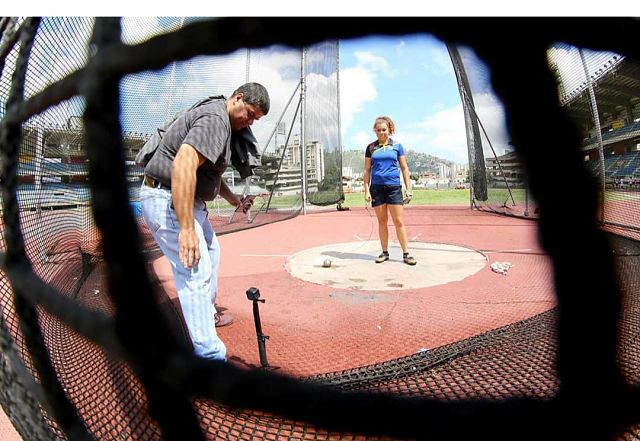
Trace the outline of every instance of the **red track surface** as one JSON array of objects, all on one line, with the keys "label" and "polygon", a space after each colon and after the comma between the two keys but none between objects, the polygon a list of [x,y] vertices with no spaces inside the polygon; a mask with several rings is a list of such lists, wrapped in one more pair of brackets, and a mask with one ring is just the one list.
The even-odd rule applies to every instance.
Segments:
[{"label": "red track surface", "polygon": [[[222,251],[218,301],[236,319],[232,325],[218,329],[232,359],[251,366],[260,366],[251,302],[244,295],[248,287],[257,286],[266,302],[260,305],[263,333],[270,337],[266,344],[269,364],[290,375],[303,376],[343,370],[390,360],[457,341],[534,315],[549,309],[555,304],[549,260],[542,252],[536,238],[536,223],[530,220],[504,217],[452,206],[448,207],[411,207],[404,211],[409,237],[416,241],[454,244],[482,251],[488,258],[486,268],[464,280],[428,288],[392,291],[360,291],[339,289],[311,283],[292,277],[285,269],[286,258],[302,250],[326,244],[377,239],[377,222],[371,210],[355,209],[345,212],[334,211],[313,213],[263,227],[220,236]],[[490,264],[495,261],[508,261],[514,264],[505,277],[490,270]],[[371,271],[383,271],[392,267],[374,264],[372,255]],[[415,271],[428,271],[428,262],[418,262]],[[395,240],[395,229],[390,225],[390,238]]]},{"label": "red track surface", "polygon": [[[303,250],[323,245],[377,239],[377,222],[372,211],[362,208],[344,212],[328,211],[309,214],[273,224],[219,236],[222,250],[218,302],[236,319],[232,325],[218,329],[233,361],[251,366],[260,366],[251,302],[246,298],[245,291],[252,286],[258,287],[266,303],[260,305],[263,332],[271,338],[266,342],[269,365],[296,377],[344,370],[390,360],[457,341],[544,312],[555,305],[550,263],[537,242],[535,221],[473,211],[466,207],[409,207],[404,211],[408,234],[413,241],[443,243],[472,248],[484,253],[488,259],[486,267],[463,280],[426,288],[391,291],[363,291],[339,289],[303,281],[291,276],[284,267],[288,257]],[[0,411],[0,441],[12,441],[21,439]],[[496,261],[507,261],[515,264],[505,276],[491,271],[490,264]],[[393,269],[386,263],[376,265],[371,255],[371,272]],[[415,268],[416,276],[429,269],[429,262],[420,261]],[[390,238],[395,241],[395,229],[390,225]],[[177,304],[175,291],[170,289],[169,294]],[[357,274],[361,279],[368,274]]]}]

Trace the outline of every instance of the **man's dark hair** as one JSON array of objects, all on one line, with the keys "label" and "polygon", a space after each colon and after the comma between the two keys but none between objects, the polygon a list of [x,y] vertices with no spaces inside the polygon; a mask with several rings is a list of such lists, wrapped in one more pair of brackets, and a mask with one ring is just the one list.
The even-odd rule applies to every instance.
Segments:
[{"label": "man's dark hair", "polygon": [[241,86],[233,92],[233,97],[239,93],[243,93],[244,97],[243,98],[244,102],[259,106],[263,114],[267,115],[270,109],[270,100],[268,92],[265,87],[258,83],[250,82]]}]

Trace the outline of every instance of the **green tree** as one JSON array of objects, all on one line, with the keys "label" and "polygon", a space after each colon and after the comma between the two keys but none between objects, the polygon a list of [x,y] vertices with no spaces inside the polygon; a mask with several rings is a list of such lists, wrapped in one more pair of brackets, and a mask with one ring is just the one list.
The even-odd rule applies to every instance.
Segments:
[{"label": "green tree", "polygon": [[319,191],[325,191],[334,190],[342,187],[341,178],[342,174],[336,166],[331,166],[326,168],[325,173],[324,179],[320,182],[318,187]]}]

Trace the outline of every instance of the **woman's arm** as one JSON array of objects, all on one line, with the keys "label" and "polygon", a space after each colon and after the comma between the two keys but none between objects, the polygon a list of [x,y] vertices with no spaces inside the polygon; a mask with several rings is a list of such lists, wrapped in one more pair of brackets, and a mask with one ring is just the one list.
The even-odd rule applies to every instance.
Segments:
[{"label": "woman's arm", "polygon": [[410,173],[406,159],[407,158],[403,155],[398,158],[400,168],[402,172],[405,186],[408,196],[412,197],[412,186],[410,177]]}]

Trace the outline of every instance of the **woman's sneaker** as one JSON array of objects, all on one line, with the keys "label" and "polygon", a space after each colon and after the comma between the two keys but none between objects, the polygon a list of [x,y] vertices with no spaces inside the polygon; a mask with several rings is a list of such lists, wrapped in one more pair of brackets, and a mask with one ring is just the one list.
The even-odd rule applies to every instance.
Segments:
[{"label": "woman's sneaker", "polygon": [[388,251],[383,251],[375,260],[376,263],[381,263],[386,261],[389,260],[389,255]]},{"label": "woman's sneaker", "polygon": [[416,265],[417,263],[416,259],[408,254],[409,253],[404,253],[403,256],[403,262],[409,265]]}]

